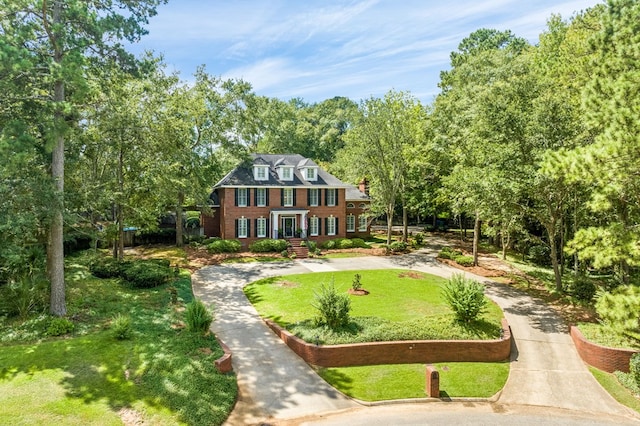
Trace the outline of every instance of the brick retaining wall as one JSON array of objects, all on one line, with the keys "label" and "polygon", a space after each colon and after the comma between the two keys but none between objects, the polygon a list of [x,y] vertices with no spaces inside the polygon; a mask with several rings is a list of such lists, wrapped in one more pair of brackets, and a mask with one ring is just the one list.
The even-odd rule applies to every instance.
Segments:
[{"label": "brick retaining wall", "polygon": [[225,344],[218,338],[216,337],[217,340],[224,352],[224,355],[215,361],[215,364],[217,371],[223,374],[233,371],[232,362],[232,354],[230,348]]},{"label": "brick retaining wall", "polygon": [[502,319],[503,338],[498,340],[440,340],[377,342],[357,344],[349,344],[326,346],[307,343],[271,321],[265,320],[267,324],[293,351],[310,364],[322,367],[338,367],[389,364],[401,364],[447,362],[497,362],[509,359],[511,348],[511,333],[507,320]]},{"label": "brick retaining wall", "polygon": [[580,356],[584,362],[603,371],[611,373],[615,371],[629,372],[629,365],[631,356],[638,352],[633,350],[627,349],[610,348],[593,343],[587,340],[576,326],[570,326],[571,337]]}]

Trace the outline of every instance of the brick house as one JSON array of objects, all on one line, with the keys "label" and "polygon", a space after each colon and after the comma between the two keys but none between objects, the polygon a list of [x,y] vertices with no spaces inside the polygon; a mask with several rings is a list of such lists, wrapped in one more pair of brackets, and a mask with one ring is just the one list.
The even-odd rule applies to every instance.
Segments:
[{"label": "brick house", "polygon": [[206,236],[227,239],[238,238],[245,249],[254,241],[265,238],[306,238],[321,243],[327,240],[342,237],[369,236],[370,228],[366,213],[370,204],[366,179],[357,187],[346,184],[324,170],[311,160],[296,154],[252,154],[250,161],[239,165],[216,184],[211,195],[213,215],[203,215],[202,222]]}]

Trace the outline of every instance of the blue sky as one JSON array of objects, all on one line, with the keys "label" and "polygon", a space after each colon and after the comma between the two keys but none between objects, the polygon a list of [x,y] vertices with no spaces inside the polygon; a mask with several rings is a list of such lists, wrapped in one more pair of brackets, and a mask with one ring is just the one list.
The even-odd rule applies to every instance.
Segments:
[{"label": "blue sky", "polygon": [[225,78],[243,79],[251,83],[256,94],[284,99],[300,97],[309,102],[317,102],[337,96],[346,96],[356,101],[374,96],[379,97],[391,89],[408,91],[425,103],[430,103],[438,92],[439,72],[449,67],[449,55],[467,35],[479,28],[508,29],[535,44],[549,17],[555,13],[566,19],[576,12],[597,5],[601,0],[376,0],[214,0],[172,0],[160,7],[148,26],[149,34],[130,50],[137,53],[147,49],[163,54],[170,71],[179,71],[182,80],[189,81],[198,66],[204,64],[208,73]]}]

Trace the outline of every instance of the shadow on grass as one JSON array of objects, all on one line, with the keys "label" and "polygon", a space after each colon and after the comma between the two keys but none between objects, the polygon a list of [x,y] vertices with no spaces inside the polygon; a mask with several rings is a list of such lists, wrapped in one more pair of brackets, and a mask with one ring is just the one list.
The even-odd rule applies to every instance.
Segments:
[{"label": "shadow on grass", "polygon": [[353,388],[353,379],[343,373],[337,369],[321,368],[318,370],[318,374],[328,383],[332,386],[344,393],[350,395]]}]

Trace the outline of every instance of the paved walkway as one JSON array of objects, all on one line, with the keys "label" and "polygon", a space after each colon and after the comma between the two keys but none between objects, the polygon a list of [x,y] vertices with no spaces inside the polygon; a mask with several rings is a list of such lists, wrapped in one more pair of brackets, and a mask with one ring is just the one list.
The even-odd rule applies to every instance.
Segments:
[{"label": "paved walkway", "polygon": [[[264,324],[242,292],[242,286],[258,279],[271,276],[321,271],[398,268],[412,269],[444,277],[460,271],[440,265],[429,250],[402,256],[386,257],[366,257],[324,260],[308,259],[292,262],[232,264],[205,267],[193,275],[193,285],[196,296],[215,307],[215,320],[211,329],[232,349],[234,370],[238,373],[239,400],[228,421],[230,425],[258,424],[299,418],[285,423],[298,424],[304,420],[312,424],[354,424],[356,417],[359,424],[386,424],[382,412],[389,412],[392,419],[399,420],[401,415],[416,412],[416,417],[404,424],[412,424],[418,417],[421,422],[438,412],[436,403],[416,406],[389,408],[363,408],[328,385],[305,363],[288,349]],[[565,326],[553,311],[524,293],[504,285],[487,282],[487,295],[501,306],[511,326],[514,342],[509,379],[498,400],[490,403],[465,403],[465,409],[494,415],[498,412],[509,414],[511,420],[502,415],[506,425],[517,419],[513,415],[523,415],[522,424],[534,424],[543,418],[525,415],[529,406],[552,407],[543,414],[557,413],[557,417],[580,414],[579,422],[585,421],[584,415],[596,420],[592,424],[620,423],[637,424],[638,418],[632,411],[618,404],[595,380],[577,354]],[[460,412],[460,405],[455,410],[452,403],[445,403],[443,414]],[[496,419],[487,418],[487,422],[495,423]],[[329,414],[338,411],[343,414]]]}]

